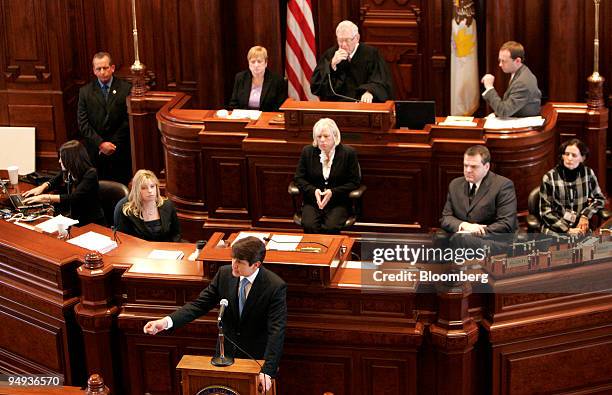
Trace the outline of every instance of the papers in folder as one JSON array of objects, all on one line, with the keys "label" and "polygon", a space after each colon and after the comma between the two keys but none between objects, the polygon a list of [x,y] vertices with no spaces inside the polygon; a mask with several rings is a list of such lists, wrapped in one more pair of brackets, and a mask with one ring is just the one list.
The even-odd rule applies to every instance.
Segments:
[{"label": "papers in folder", "polygon": [[35,226],[37,228],[43,231],[48,233],[52,233],[58,231],[58,225],[63,224],[65,229],[68,229],[68,227],[78,224],[79,221],[60,215],[58,215],[53,218],[43,222]]},{"label": "papers in folder", "polygon": [[496,114],[490,114],[487,118],[484,127],[486,129],[510,129],[519,128],[538,127],[544,125],[545,119],[540,116],[517,118],[499,118],[494,115]]},{"label": "papers in folder", "polygon": [[92,251],[97,251],[103,254],[107,253],[117,247],[117,243],[109,237],[92,231],[91,231],[69,240],[67,242]]},{"label": "papers in folder", "polygon": [[232,243],[232,245],[238,241],[242,239],[250,236],[255,237],[259,239],[265,244],[266,242],[267,241],[263,239],[270,237],[270,233],[260,232],[255,232],[243,231],[238,234]]},{"label": "papers in folder", "polygon": [[266,247],[267,250],[290,251],[296,251],[298,246],[302,240],[303,236],[299,235],[274,235],[268,243]]},{"label": "papers in folder", "polygon": [[445,126],[470,127],[474,127],[478,125],[474,121],[474,117],[470,116],[447,116],[445,120],[438,125]]}]

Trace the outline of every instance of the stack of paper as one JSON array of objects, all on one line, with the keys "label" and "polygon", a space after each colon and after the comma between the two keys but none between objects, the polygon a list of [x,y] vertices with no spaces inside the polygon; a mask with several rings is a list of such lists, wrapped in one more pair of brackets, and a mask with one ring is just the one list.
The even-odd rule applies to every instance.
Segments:
[{"label": "stack of paper", "polygon": [[148,256],[148,258],[152,259],[171,260],[179,260],[183,258],[184,254],[182,251],[176,250],[160,250],[154,249]]},{"label": "stack of paper", "polygon": [[57,215],[57,216],[53,218],[39,224],[35,226],[43,231],[48,233],[52,233],[58,231],[58,225],[63,225],[63,229],[67,229],[71,226],[78,224],[78,220],[75,220],[61,215]]},{"label": "stack of paper", "polygon": [[494,116],[496,115],[492,114],[488,116],[484,126],[485,129],[510,129],[519,128],[538,127],[544,125],[545,119],[540,116],[517,118],[499,118]]},{"label": "stack of paper", "polygon": [[92,251],[97,251],[104,254],[112,250],[117,247],[117,243],[109,237],[89,230],[89,232],[69,240],[67,242]]}]

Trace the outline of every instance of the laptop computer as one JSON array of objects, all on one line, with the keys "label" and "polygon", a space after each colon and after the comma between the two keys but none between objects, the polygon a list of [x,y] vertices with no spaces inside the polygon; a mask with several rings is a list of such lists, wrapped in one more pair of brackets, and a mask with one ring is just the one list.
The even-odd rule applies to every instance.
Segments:
[{"label": "laptop computer", "polygon": [[426,124],[435,124],[435,101],[395,101],[396,111],[396,128],[406,128],[419,130],[424,128]]}]

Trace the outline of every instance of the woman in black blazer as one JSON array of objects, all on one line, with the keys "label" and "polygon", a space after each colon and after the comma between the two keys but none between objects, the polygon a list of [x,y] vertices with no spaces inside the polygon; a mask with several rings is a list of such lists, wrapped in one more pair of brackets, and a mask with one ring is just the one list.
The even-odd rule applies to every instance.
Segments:
[{"label": "woman in black blazer", "polygon": [[255,46],[250,49],[247,56],[249,65],[249,69],[238,73],[235,78],[232,96],[229,105],[230,109],[253,109],[270,112],[277,111],[287,97],[287,87],[283,78],[279,75],[267,69],[267,52],[265,48],[260,46]]},{"label": "woman in black blazer", "polygon": [[158,179],[152,171],[142,169],[137,171],[132,180],[132,186],[128,197],[119,201],[115,209],[115,227],[120,231],[150,241],[157,241],[178,242],[181,238],[180,224],[173,203],[160,195]]},{"label": "woman in black blazer", "polygon": [[303,194],[302,224],[306,233],[339,233],[350,213],[351,203],[348,195],[353,190],[359,187],[360,183],[359,165],[356,152],[353,148],[341,144],[341,135],[336,123],[330,118],[322,118],[313,126],[313,144],[303,148],[294,179],[295,183]]},{"label": "woman in black blazer", "polygon": [[[60,207],[65,206],[69,211],[69,217],[78,220],[80,225],[95,223],[105,225],[105,217],[99,199],[99,186],[97,172],[91,163],[86,149],[78,140],[70,140],[61,146],[59,152],[59,162],[63,170],[49,181],[24,193],[24,204],[45,203],[59,203]],[[65,190],[56,194],[42,194],[46,191],[60,191],[60,188]]]}]

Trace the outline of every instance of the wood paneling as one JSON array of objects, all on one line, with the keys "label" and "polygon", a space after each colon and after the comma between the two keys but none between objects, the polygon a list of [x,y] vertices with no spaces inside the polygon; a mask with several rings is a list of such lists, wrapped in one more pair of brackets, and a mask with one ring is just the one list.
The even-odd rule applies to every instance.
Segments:
[{"label": "wood paneling", "polygon": [[[119,75],[127,76],[134,58],[130,1],[118,0],[90,3],[83,0],[1,0],[0,5],[0,105],[0,124],[10,124],[7,106],[13,96],[32,92],[37,95],[52,90],[63,107],[54,113],[53,133],[56,146],[37,152],[39,162],[45,167],[53,166],[51,156],[66,139],[76,136],[76,99],[79,87],[92,77],[91,58],[96,51],[107,50],[113,55]],[[194,108],[221,108],[229,101],[235,73],[247,67],[246,52],[253,45],[262,45],[268,48],[270,69],[284,73],[284,49],[286,0],[271,1],[173,0],[136,0],[141,60],[155,76],[154,89],[183,92],[192,96]],[[363,41],[377,46],[388,62],[394,78],[396,99],[435,99],[439,115],[447,114],[449,107],[449,87],[450,21],[452,2],[440,0],[332,0],[312,2],[318,55],[335,43],[335,25],[343,19],[351,19],[359,25]],[[498,48],[505,40],[517,40],[525,45],[528,64],[538,78],[544,99],[582,102],[586,97],[586,77],[593,71],[593,1],[500,0],[484,1],[476,1],[480,75],[491,71],[496,77],[495,87],[502,93],[508,81],[497,65]],[[612,3],[604,0],[601,4],[600,27],[600,72],[607,80],[604,86],[604,96],[611,99],[612,61]],[[20,105],[35,105],[34,95]]]}]

